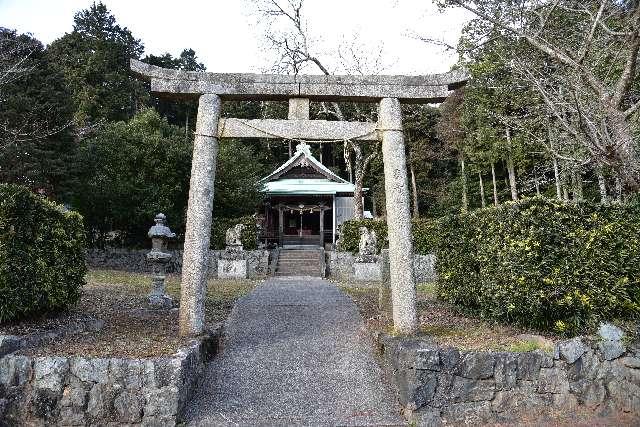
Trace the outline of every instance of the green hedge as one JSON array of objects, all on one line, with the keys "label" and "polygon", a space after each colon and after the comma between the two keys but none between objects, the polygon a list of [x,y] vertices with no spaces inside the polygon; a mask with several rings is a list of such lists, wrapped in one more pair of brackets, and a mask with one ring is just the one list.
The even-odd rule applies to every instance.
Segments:
[{"label": "green hedge", "polygon": [[242,224],[246,225],[241,238],[244,250],[253,250],[257,248],[257,230],[256,219],[251,216],[242,216],[244,217],[232,218],[213,218],[212,224],[211,241],[211,247],[214,249],[224,249],[225,247],[226,230],[238,224]]},{"label": "green hedge", "polygon": [[606,206],[583,204],[568,204],[540,198],[535,198],[463,214],[445,217],[438,221],[437,264],[439,297],[487,318],[497,319],[540,329],[572,334],[586,330],[601,320],[637,317],[640,313],[640,211],[637,206]]},{"label": "green hedge", "polygon": [[[360,227],[365,227],[375,230],[378,240],[378,250],[388,247],[387,225],[384,220],[366,219],[357,220],[355,219],[344,222],[341,226],[339,250],[357,253],[359,248]],[[414,248],[416,253],[423,254],[430,254],[434,252],[436,244],[437,234],[437,224],[434,220],[426,219],[416,219],[412,221],[412,232],[414,240]]]},{"label": "green hedge", "polygon": [[62,207],[33,194],[26,188],[13,185],[0,184],[0,323],[40,315],[65,309],[78,301],[86,272],[85,259],[85,236],[82,217],[74,212],[65,212]]}]

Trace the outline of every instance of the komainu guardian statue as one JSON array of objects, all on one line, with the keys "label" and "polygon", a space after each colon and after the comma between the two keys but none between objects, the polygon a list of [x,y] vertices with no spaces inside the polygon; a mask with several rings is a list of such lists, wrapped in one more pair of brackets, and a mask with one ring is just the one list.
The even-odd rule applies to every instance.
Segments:
[{"label": "komainu guardian statue", "polygon": [[374,230],[370,230],[365,227],[360,227],[360,232],[359,251],[358,262],[376,262],[377,244],[377,238],[376,234]]},{"label": "komainu guardian statue", "polygon": [[227,229],[226,234],[225,242],[228,249],[231,247],[235,249],[238,248],[242,251],[242,239],[241,241],[242,233],[245,229],[245,225],[241,224],[237,224],[233,227]]}]

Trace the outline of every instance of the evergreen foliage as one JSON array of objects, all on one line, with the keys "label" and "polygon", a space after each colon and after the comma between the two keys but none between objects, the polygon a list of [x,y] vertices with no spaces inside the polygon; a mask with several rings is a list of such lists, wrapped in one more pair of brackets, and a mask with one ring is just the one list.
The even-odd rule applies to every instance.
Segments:
[{"label": "evergreen foliage", "polygon": [[146,245],[146,234],[157,212],[166,213],[171,228],[178,233],[182,233],[188,194],[192,144],[179,128],[170,125],[151,108],[142,111],[131,120],[111,123],[102,128],[95,136],[82,142],[79,155],[81,162],[80,183],[72,203],[84,216],[92,245],[102,246],[106,243],[107,233],[117,230],[119,243],[131,246]]},{"label": "evergreen foliage", "polygon": [[[358,220],[356,219],[344,222],[341,226],[340,231],[339,250],[348,252],[357,253],[359,249],[360,231],[360,227],[365,227],[376,232],[377,239],[377,247],[378,251],[388,247],[388,229],[385,220],[367,219]],[[412,221],[412,231],[415,253],[425,255],[434,253],[436,249],[436,244],[438,237],[438,227],[437,222],[431,219],[415,218]]]},{"label": "evergreen foliage", "polygon": [[484,317],[567,334],[583,331],[601,320],[636,317],[640,314],[640,210],[637,205],[618,205],[570,204],[538,198],[518,202],[442,218],[437,223],[437,246],[438,296],[443,299]]},{"label": "evergreen foliage", "polygon": [[65,309],[78,301],[86,272],[85,259],[85,238],[81,215],[74,212],[67,212],[61,206],[48,201],[30,192],[27,188],[15,185],[0,184],[0,322],[4,322],[32,316],[37,316]]},{"label": "evergreen foliage", "polygon": [[129,29],[117,24],[115,18],[101,1],[79,12],[74,17],[74,29],[51,44],[48,48],[52,63],[56,65],[64,75],[72,91],[72,96],[75,113],[74,117],[77,125],[86,126],[105,120],[112,121],[125,120],[132,116],[140,104],[144,104],[148,96],[141,82],[131,75],[129,68],[129,58],[139,58],[144,49],[142,42],[134,37]]},{"label": "evergreen foliage", "polygon": [[53,68],[49,57],[41,43],[29,35],[19,34],[15,31],[0,27],[0,182],[24,185],[52,197],[63,198],[73,190],[74,180],[75,146],[71,135],[69,123],[73,112],[70,106],[70,95],[63,76]]}]

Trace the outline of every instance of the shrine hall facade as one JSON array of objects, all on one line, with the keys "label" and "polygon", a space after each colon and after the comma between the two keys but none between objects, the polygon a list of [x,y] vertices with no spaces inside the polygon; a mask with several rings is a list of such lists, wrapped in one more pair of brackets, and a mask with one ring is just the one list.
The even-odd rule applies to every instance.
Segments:
[{"label": "shrine hall facade", "polygon": [[353,218],[354,214],[353,198],[355,185],[341,178],[326,167],[312,155],[309,145],[300,143],[292,157],[269,175],[260,181],[262,191],[264,195],[263,212],[264,217],[262,235],[263,242],[271,245],[276,244],[280,246],[322,246],[335,244],[339,227],[343,222]]}]

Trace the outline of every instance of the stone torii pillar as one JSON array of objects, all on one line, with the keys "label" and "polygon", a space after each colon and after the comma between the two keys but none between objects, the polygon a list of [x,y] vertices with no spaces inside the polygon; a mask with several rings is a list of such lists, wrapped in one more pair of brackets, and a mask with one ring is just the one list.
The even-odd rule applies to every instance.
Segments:
[{"label": "stone torii pillar", "polygon": [[381,135],[385,182],[385,194],[389,245],[390,279],[394,327],[397,332],[407,334],[415,332],[417,327],[417,318],[415,309],[416,299],[415,277],[413,262],[414,256],[411,229],[411,219],[404,138],[400,103],[397,98],[385,98],[380,101],[378,120],[378,128]]},{"label": "stone torii pillar", "polygon": [[212,218],[216,164],[218,149],[218,140],[217,135],[221,104],[220,97],[214,94],[202,94],[199,99],[195,137],[193,151],[183,258],[179,320],[180,336],[187,336],[202,334],[204,324],[204,296],[206,292],[209,258],[210,234]]}]

